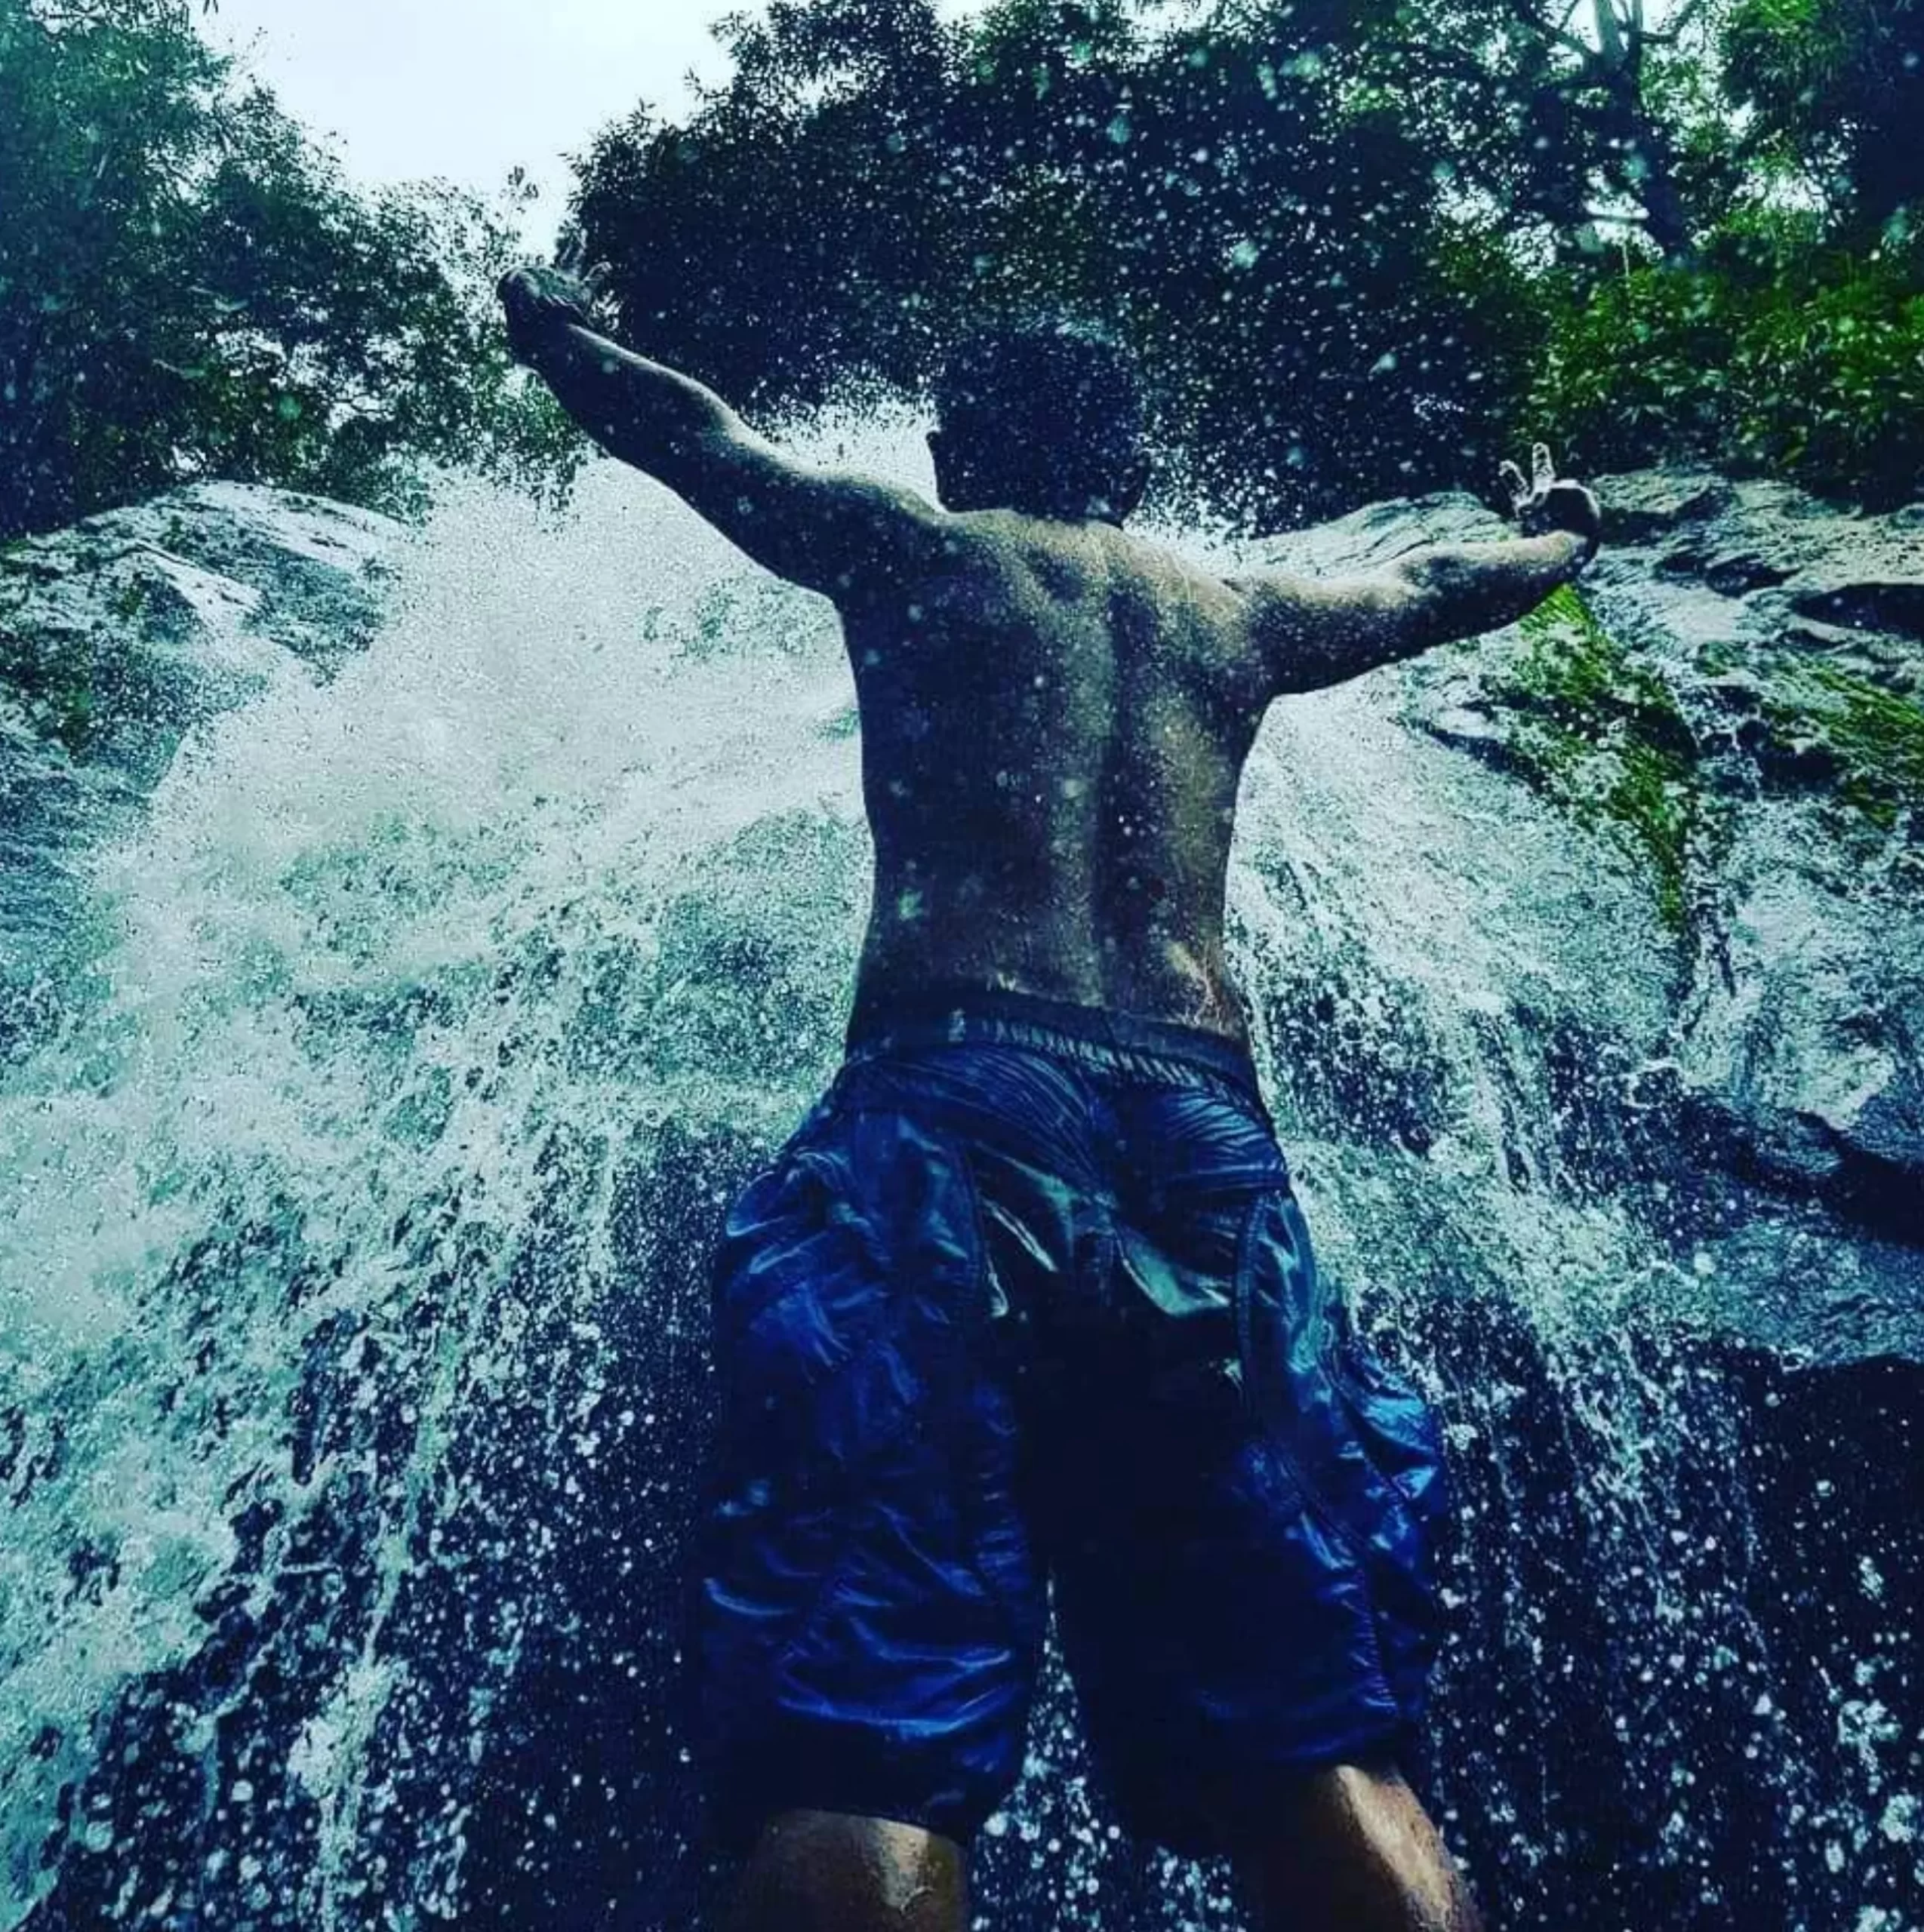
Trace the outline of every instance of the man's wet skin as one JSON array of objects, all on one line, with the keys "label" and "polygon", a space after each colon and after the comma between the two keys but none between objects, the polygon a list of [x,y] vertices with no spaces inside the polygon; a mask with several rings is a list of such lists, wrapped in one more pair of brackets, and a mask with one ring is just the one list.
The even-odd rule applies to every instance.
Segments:
[{"label": "man's wet skin", "polygon": [[957,517],[949,568],[844,612],[863,723],[863,789],[876,851],[876,897],[860,971],[863,998],[946,981],[998,987],[1156,1017],[1239,1036],[1244,1024],[1223,953],[1224,896],[1237,783],[1269,697],[1253,666],[1249,598],[1110,525],[986,512]]}]

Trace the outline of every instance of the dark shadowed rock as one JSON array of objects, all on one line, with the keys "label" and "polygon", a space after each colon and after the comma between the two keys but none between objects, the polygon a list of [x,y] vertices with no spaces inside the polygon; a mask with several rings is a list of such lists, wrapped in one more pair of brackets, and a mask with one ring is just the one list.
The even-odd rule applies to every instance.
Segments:
[{"label": "dark shadowed rock", "polygon": [[1612,545],[1645,545],[1683,525],[1707,523],[1729,511],[1737,499],[1732,482],[1713,472],[1667,469],[1637,472],[1611,478],[1606,505],[1606,535]]}]

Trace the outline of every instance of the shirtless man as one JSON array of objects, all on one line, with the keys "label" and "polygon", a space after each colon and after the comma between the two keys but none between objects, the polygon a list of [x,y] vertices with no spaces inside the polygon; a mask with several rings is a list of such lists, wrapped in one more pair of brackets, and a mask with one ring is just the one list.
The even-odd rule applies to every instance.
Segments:
[{"label": "shirtless man", "polygon": [[512,343],[605,449],[663,481],[762,565],[836,604],[857,685],[876,876],[845,1065],[829,1093],[730,1213],[714,1278],[723,1437],[703,1533],[697,1661],[716,1807],[748,1854],[732,1923],[742,1932],[960,1932],[967,1844],[1017,1780],[1050,1589],[1098,1766],[1131,1831],[1187,1853],[1229,1856],[1264,1927],[1301,1932],[1468,1932],[1475,1907],[1396,1759],[1418,1719],[1438,1626],[1431,1559],[1443,1474],[1433,1418],[1363,1348],[1314,1259],[1256,1080],[1224,945],[1225,883],[1239,777],[1269,704],[1518,618],[1584,565],[1599,540],[1596,500],[1536,452],[1534,481],[1508,470],[1525,537],[1417,551],[1381,571],[1338,581],[1211,575],[1126,534],[1146,480],[1141,405],[1127,358],[1089,335],[1048,328],[978,339],[955,356],[938,389],[937,508],[905,489],[805,466],[753,432],[712,392],[596,332],[588,286],[565,271],[521,269],[502,286]]}]

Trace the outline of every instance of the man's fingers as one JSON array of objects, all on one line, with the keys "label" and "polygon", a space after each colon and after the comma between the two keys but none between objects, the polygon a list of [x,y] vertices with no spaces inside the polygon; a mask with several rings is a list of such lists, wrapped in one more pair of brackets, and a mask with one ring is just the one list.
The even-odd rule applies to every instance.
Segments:
[{"label": "man's fingers", "polygon": [[1556,466],[1547,445],[1538,443],[1532,446],[1532,455],[1535,488],[1539,490],[1546,489],[1556,480]]},{"label": "man's fingers", "polygon": [[1514,462],[1506,460],[1499,466],[1499,479],[1511,497],[1513,508],[1519,508],[1531,494],[1530,485],[1520,468]]}]

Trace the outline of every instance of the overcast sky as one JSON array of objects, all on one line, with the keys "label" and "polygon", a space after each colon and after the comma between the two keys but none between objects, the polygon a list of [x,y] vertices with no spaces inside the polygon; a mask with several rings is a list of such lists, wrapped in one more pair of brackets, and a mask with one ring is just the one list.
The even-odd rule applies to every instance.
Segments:
[{"label": "overcast sky", "polygon": [[491,192],[517,164],[528,170],[553,205],[568,183],[562,154],[580,146],[596,128],[645,100],[666,107],[686,103],[685,75],[692,66],[713,77],[722,67],[708,24],[731,8],[728,0],[220,0],[210,28],[222,44],[241,49],[293,114],[319,132],[332,134],[355,174],[370,181],[441,176]]},{"label": "overcast sky", "polygon": [[712,20],[753,3],[748,0],[220,0],[209,29],[223,45],[244,50],[290,111],[316,131],[333,134],[355,174],[371,181],[440,176],[491,192],[519,165],[543,188],[543,211],[529,224],[531,235],[546,239],[571,177],[562,155],[642,100],[670,109],[686,103],[688,70],[714,78],[726,69],[708,29]]},{"label": "overcast sky", "polygon": [[[756,0],[219,0],[208,29],[223,45],[241,49],[298,119],[335,138],[352,171],[368,182],[442,176],[491,194],[516,165],[523,166],[544,192],[528,229],[531,242],[549,241],[571,177],[563,157],[605,123],[644,100],[670,112],[687,104],[689,70],[713,79],[726,70],[709,28],[723,14],[756,6]],[[983,0],[947,0],[946,12],[972,11]],[[1667,12],[1672,0],[1656,0],[1653,18]]]}]

